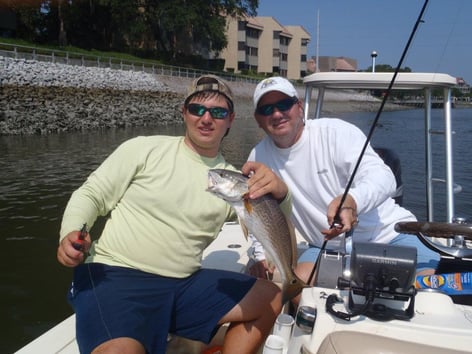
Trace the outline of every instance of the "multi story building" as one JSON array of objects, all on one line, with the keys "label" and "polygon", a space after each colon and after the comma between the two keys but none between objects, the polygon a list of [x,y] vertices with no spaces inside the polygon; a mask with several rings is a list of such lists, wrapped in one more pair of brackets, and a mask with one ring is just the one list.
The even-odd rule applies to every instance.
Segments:
[{"label": "multi story building", "polygon": [[238,19],[227,17],[227,32],[228,46],[218,56],[225,60],[224,70],[238,73],[247,71],[251,71],[268,75],[277,74],[292,79],[299,79],[306,75],[307,46],[311,38],[307,31],[301,26],[284,26],[272,17],[243,17]]},{"label": "multi story building", "polygon": [[258,68],[259,38],[264,27],[254,18],[246,17],[238,19],[227,17],[227,29],[226,31],[228,43],[227,47],[218,56],[225,61],[224,70],[237,73],[244,71],[242,70],[257,72]]},{"label": "multi story building", "polygon": [[308,44],[310,41],[310,36],[305,29],[301,26],[284,26],[292,35],[292,39],[289,44],[288,49],[289,54],[293,60],[288,60],[288,66],[287,77],[297,79],[301,78],[307,75],[307,52]]}]

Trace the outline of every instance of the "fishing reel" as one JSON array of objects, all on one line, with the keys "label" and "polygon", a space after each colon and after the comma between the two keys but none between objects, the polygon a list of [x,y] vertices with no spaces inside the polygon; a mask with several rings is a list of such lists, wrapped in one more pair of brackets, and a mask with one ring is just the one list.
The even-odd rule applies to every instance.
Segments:
[{"label": "fishing reel", "polygon": [[416,255],[417,251],[415,247],[395,246],[376,243],[354,242],[350,259],[350,279],[338,277],[338,289],[349,289],[349,305],[350,313],[344,313],[334,310],[334,304],[341,300],[334,294],[329,296],[326,303],[326,310],[338,318],[348,320],[353,316],[363,315],[376,320],[385,321],[395,319],[407,320],[413,317],[414,311],[414,298],[416,291],[414,286],[416,270]]}]

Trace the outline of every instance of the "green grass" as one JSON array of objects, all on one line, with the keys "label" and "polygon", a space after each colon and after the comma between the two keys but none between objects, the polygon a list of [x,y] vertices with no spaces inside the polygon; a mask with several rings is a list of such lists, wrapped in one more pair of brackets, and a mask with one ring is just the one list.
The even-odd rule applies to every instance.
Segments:
[{"label": "green grass", "polygon": [[17,50],[24,52],[32,52],[32,47],[39,54],[49,54],[54,50],[54,55],[64,57],[68,52],[70,57],[79,57],[83,56],[86,57],[103,58],[107,60],[112,57],[114,62],[115,61],[119,62],[120,60],[137,62],[151,64],[163,64],[161,61],[141,58],[129,54],[117,52],[107,52],[96,50],[97,49],[87,50],[82,48],[71,46],[67,46],[63,47],[51,45],[42,45],[26,41],[25,40],[0,37],[0,49],[11,50],[13,45],[18,45]]}]

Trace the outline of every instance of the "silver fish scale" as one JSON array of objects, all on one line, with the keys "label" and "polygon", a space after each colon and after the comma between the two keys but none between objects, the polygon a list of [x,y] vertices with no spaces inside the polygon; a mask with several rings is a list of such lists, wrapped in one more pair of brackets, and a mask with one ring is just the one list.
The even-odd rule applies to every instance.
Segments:
[{"label": "silver fish scale", "polygon": [[281,275],[283,280],[288,279],[291,272],[291,267],[293,263],[292,244],[292,239],[289,227],[287,221],[276,200],[268,196],[264,196],[253,200],[248,200],[245,204],[243,216],[238,214],[248,229],[258,240],[263,246],[270,259],[277,267]]}]

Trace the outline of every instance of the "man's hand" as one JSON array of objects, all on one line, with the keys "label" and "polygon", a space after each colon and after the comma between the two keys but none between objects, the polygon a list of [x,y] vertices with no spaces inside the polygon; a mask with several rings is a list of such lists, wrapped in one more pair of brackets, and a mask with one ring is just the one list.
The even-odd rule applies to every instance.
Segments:
[{"label": "man's hand", "polygon": [[255,199],[269,193],[271,193],[276,200],[281,201],[285,198],[288,192],[288,188],[284,182],[269,168],[265,165],[261,163],[252,161],[247,161],[242,168],[242,173],[250,177],[248,181],[249,191],[249,198]]},{"label": "man's hand", "polygon": [[357,207],[355,200],[352,196],[348,194],[340,210],[339,215],[339,219],[336,219],[336,213],[338,210],[342,196],[338,196],[329,204],[328,209],[327,215],[328,223],[331,227],[330,229],[320,231],[325,235],[325,239],[330,240],[341,234],[349,231],[356,226],[358,222]]},{"label": "man's hand", "polygon": [[59,262],[65,266],[70,267],[74,267],[82,263],[85,259],[85,255],[88,251],[90,247],[91,243],[90,235],[86,232],[85,238],[79,242],[80,231],[72,231],[61,241],[58,247],[57,254],[57,258]]},{"label": "man's hand", "polygon": [[248,270],[248,274],[256,277],[259,278],[267,279],[272,280],[275,267],[269,267],[268,263],[265,259],[261,261],[256,261]]}]

